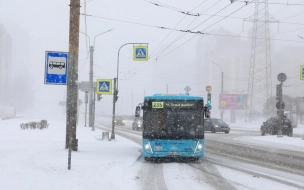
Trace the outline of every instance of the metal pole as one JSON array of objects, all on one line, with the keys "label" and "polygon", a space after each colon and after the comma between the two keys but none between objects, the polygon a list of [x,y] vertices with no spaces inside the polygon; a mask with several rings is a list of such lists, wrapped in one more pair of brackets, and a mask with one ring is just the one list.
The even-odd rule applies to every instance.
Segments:
[{"label": "metal pole", "polygon": [[166,86],[166,94],[168,94],[168,83]]},{"label": "metal pole", "polygon": [[[66,121],[66,139],[65,148],[67,149],[69,145],[69,137],[71,132],[74,140],[76,140],[76,126],[77,110],[75,110],[77,107],[77,99],[78,101],[77,92],[76,94],[78,86],[72,87],[73,80],[72,82],[72,77],[74,77],[74,81],[78,81],[78,74],[77,72],[73,74],[72,68],[68,66],[67,92],[67,94],[66,99],[67,105],[71,105],[72,103],[74,110],[68,110],[72,107],[68,107]],[[70,0],[70,9],[69,32],[69,61],[75,59],[75,64],[73,65],[73,69],[78,72],[78,61],[79,39],[79,26],[80,18],[79,20],[80,10],[80,0]],[[72,131],[69,130],[70,125],[75,126]],[[72,149],[74,150],[78,149],[73,145]],[[73,94],[77,97],[74,98],[70,98],[74,95]],[[72,51],[76,55],[74,56],[72,55]]]},{"label": "metal pole", "polygon": [[[115,78],[114,79],[114,87],[113,104],[113,109],[112,126],[112,130],[111,139],[115,139],[114,127],[115,111],[115,105],[116,101],[115,99],[117,95],[118,91],[119,87],[118,89],[119,82],[118,82],[119,80],[118,75],[119,77],[119,55],[121,48],[127,45],[132,44],[149,44],[147,43],[127,43],[125,44],[124,44],[120,47],[118,51],[117,62],[117,77]],[[117,81],[117,85],[116,83]]]},{"label": "metal pole", "polygon": [[93,57],[94,47],[92,46],[90,46],[90,66],[89,83],[89,89],[90,87],[89,92],[89,127],[92,127],[93,121]]},{"label": "metal pole", "polygon": [[282,96],[283,92],[281,91],[283,91],[282,87],[283,83],[281,82],[280,84],[281,88],[279,89],[281,89],[279,101],[280,106],[279,109],[279,127],[278,136],[281,136],[282,135],[283,121],[282,106]]},{"label": "metal pole", "polygon": [[119,89],[118,87],[119,81],[118,83],[119,79],[118,77],[119,69],[119,55],[121,48],[127,45],[131,44],[135,45],[133,44],[149,44],[147,43],[127,43],[123,45],[119,48],[118,52],[117,63],[117,78],[116,76],[117,80],[117,91]]},{"label": "metal pole", "polygon": [[[223,72],[221,72],[221,94],[223,94],[223,77],[224,77],[224,73]],[[223,120],[223,111],[221,107],[221,120]],[[221,106],[222,107],[222,106]]]},{"label": "metal pole", "polygon": [[[223,94],[223,88],[224,84],[223,81],[224,73],[223,73],[221,65],[218,64],[212,61],[211,60],[212,63],[220,67],[221,71],[221,94]],[[223,110],[221,105],[221,120],[223,120]]]},{"label": "metal pole", "polygon": [[117,78],[114,78],[114,87],[113,102],[113,108],[112,123],[112,128],[111,139],[115,139],[115,135],[114,131],[115,121],[114,123],[115,117],[115,106],[116,100],[115,100],[117,88],[116,90],[116,82]]},{"label": "metal pole", "polygon": [[88,91],[85,91],[85,105],[86,103],[85,110],[85,128],[86,126],[87,115],[87,111],[88,97]]},{"label": "metal pole", "polygon": [[95,95],[96,91],[96,89],[94,86],[94,97],[93,102],[94,100],[93,109],[92,122],[92,131],[95,131],[95,125],[94,127],[95,121],[95,102],[96,104],[95,99],[96,93]]}]

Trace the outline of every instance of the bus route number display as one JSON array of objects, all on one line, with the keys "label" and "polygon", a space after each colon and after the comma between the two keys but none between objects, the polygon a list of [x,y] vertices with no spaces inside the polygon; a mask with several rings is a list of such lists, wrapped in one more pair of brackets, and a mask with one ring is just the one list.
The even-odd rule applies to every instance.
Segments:
[{"label": "bus route number display", "polygon": [[162,102],[152,102],[152,108],[164,108],[164,103]]}]

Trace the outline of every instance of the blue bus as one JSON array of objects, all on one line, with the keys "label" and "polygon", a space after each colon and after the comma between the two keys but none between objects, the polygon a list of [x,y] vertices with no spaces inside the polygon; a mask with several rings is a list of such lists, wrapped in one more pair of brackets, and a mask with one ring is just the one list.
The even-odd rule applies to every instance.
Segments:
[{"label": "blue bus", "polygon": [[187,94],[169,95],[156,94],[152,96],[146,96],[142,105],[136,107],[135,116],[140,118],[140,109],[143,109],[143,128],[142,151],[143,158],[148,161],[154,159],[173,158],[197,160],[204,156],[204,115],[208,117],[209,113],[208,106],[204,106],[204,101],[203,97],[195,96],[191,96]]}]

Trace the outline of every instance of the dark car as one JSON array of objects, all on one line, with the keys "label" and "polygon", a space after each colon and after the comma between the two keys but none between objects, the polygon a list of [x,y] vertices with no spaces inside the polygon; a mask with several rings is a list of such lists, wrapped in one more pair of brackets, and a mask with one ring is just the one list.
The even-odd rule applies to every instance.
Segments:
[{"label": "dark car", "polygon": [[135,117],[135,118],[132,124],[132,128],[133,130],[137,130],[142,129],[143,125],[143,118],[141,117]]},{"label": "dark car", "polygon": [[[261,126],[260,131],[262,136],[263,136],[267,133],[271,135],[277,135],[279,130],[279,117],[277,116],[267,119]],[[285,117],[284,118],[283,120],[282,135],[286,135],[291,137],[293,134],[293,126],[291,120]]]},{"label": "dark car", "polygon": [[205,127],[205,131],[211,131],[212,133],[221,132],[225,132],[227,135],[230,131],[230,126],[224,122],[220,119],[213,118],[209,118],[204,120]]},{"label": "dark car", "polygon": [[114,121],[116,126],[117,125],[123,125],[124,126],[125,125],[125,121],[123,117],[118,116],[114,118],[116,119]]}]

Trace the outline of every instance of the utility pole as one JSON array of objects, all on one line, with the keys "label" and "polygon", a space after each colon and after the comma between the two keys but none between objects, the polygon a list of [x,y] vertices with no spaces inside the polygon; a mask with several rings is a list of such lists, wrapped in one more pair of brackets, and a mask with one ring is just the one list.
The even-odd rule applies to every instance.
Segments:
[{"label": "utility pole", "polygon": [[166,86],[166,94],[168,94],[168,83]]},{"label": "utility pole", "polygon": [[[114,30],[112,29],[109,30],[98,34],[94,37],[93,46],[90,45],[90,38],[87,34],[80,31],[79,32],[85,35],[86,35],[87,38],[89,38],[90,54],[90,64],[89,81],[89,127],[92,127],[92,131],[95,131],[94,125],[95,111],[95,101],[94,102],[93,99],[93,94],[95,94],[94,90],[93,73],[93,59],[94,57],[93,52],[94,54],[95,41],[96,37],[100,35],[108,32]],[[94,100],[95,100],[95,96],[94,95]]]},{"label": "utility pole", "polygon": [[117,96],[118,92],[116,85],[117,78],[114,78],[114,87],[113,102],[113,108],[112,123],[112,128],[111,139],[115,139],[114,127],[115,125],[114,121],[115,119],[115,104],[117,100]]},{"label": "utility pole", "polygon": [[[225,85],[223,84],[224,73],[223,72],[221,72],[221,94],[223,94],[223,86]],[[221,115],[221,120],[223,120],[223,109],[221,108],[221,114],[220,114]],[[222,106],[221,107],[222,107]]]},{"label": "utility pole", "polygon": [[[221,69],[221,94],[223,94],[224,81],[223,83],[224,74],[221,66],[221,65],[218,64],[212,61],[212,63],[220,67]],[[220,104],[221,110],[221,115],[220,113],[221,117],[221,120],[223,120],[223,110],[221,105]]]},{"label": "utility pole", "polygon": [[86,126],[87,115],[87,111],[88,97],[88,91],[85,91],[85,128]]},{"label": "utility pole", "polygon": [[[247,92],[248,104],[246,111],[246,117],[245,121],[251,121],[255,118],[260,117],[262,114],[263,106],[267,99],[272,96],[271,56],[270,53],[270,35],[269,24],[272,23],[277,22],[269,15],[268,0],[255,0],[255,8],[254,15],[244,20],[247,21],[253,22],[252,40],[249,73],[248,88]],[[259,113],[259,115],[256,114]]]},{"label": "utility pole", "polygon": [[94,127],[95,121],[95,107],[96,99],[95,101],[96,93],[96,87],[94,87],[94,96],[93,103],[94,101],[93,105],[93,109],[92,107],[93,112],[91,113],[93,113],[92,116],[92,131],[95,131],[95,125]]},{"label": "utility pole", "polygon": [[[93,87],[94,89],[93,84],[93,59],[94,47],[92,46],[90,46],[90,68],[89,85],[90,87],[89,88],[90,92],[89,90],[89,127],[93,127]],[[93,128],[92,129],[93,131]]]},{"label": "utility pole", "polygon": [[[78,141],[76,138],[76,121],[77,115],[78,85],[74,84],[78,79],[78,62],[79,40],[79,25],[80,19],[79,21],[80,9],[80,0],[70,0],[70,10],[69,33],[69,63],[73,63],[68,67],[67,90],[67,104],[66,131],[66,139],[65,148],[67,149],[69,146],[69,140],[70,132],[73,140],[72,143],[72,150],[77,151]],[[71,125],[71,131],[68,129]]]}]

